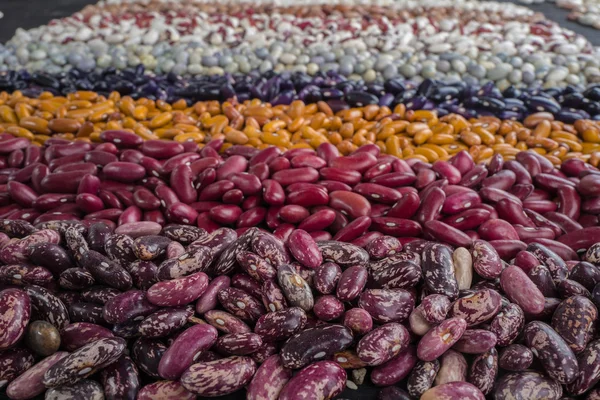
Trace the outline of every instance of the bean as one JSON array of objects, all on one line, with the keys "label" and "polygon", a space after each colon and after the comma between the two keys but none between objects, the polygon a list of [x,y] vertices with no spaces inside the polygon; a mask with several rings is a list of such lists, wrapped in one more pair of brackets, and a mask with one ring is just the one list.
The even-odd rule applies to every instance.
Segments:
[{"label": "bean", "polygon": [[510,398],[544,398],[556,400],[560,399],[562,395],[562,388],[559,383],[552,379],[547,377],[540,373],[532,371],[523,371],[506,374],[498,380],[493,392],[494,397],[499,400],[506,400]]},{"label": "bean", "polygon": [[69,355],[67,352],[57,352],[52,355],[45,358],[40,361],[11,382],[8,386],[6,390],[7,395],[12,399],[27,399],[32,398],[42,393],[47,389],[43,381],[46,373],[51,367]]}]

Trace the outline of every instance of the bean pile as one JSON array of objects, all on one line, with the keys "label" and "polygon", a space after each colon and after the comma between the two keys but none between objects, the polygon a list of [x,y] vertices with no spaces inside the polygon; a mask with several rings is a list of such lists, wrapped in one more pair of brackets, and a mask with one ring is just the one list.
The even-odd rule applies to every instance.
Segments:
[{"label": "bean pile", "polygon": [[575,87],[523,90],[511,85],[502,90],[491,82],[482,86],[467,79],[450,83],[433,80],[428,78],[419,84],[401,79],[394,79],[381,82],[367,83],[362,80],[352,81],[335,72],[319,73],[312,77],[304,73],[260,74],[256,73],[244,75],[239,74],[224,76],[215,75],[184,79],[173,74],[156,76],[144,75],[145,68],[140,66],[121,71],[110,69],[95,73],[89,73],[76,69],[53,76],[39,73],[11,72],[0,77],[0,89],[10,93],[19,90],[27,97],[38,97],[44,92],[67,95],[80,90],[93,91],[108,98],[113,91],[136,100],[143,98],[174,103],[183,98],[189,105],[197,101],[217,100],[226,101],[235,97],[239,103],[249,99],[258,99],[276,106],[298,100],[308,103],[324,101],[335,111],[347,108],[374,104],[391,107],[401,104],[412,110],[436,110],[439,116],[455,113],[467,118],[492,115],[504,119],[522,120],[531,113],[541,111],[550,112],[560,121],[571,123],[579,119],[600,119],[600,85],[592,85],[583,91]]},{"label": "bean pile", "polygon": [[[2,139],[22,138],[28,140],[8,141],[6,147],[0,146],[0,153],[7,157],[0,166],[19,167],[24,159],[15,155],[17,164],[9,163],[10,153],[16,150],[18,155],[32,140],[34,145],[43,145],[52,137],[60,139],[96,142],[112,142],[119,146],[119,135],[125,135],[131,146],[139,146],[142,140],[174,140],[182,145],[173,144],[178,152],[189,151],[194,152],[213,140],[224,140],[222,152],[235,145],[248,145],[263,149],[271,144],[283,150],[290,148],[315,148],[324,143],[334,144],[341,154],[347,155],[364,145],[374,144],[384,153],[404,158],[417,158],[425,162],[445,160],[462,150],[468,150],[476,162],[488,160],[496,153],[512,160],[520,150],[532,149],[558,165],[562,160],[577,158],[597,166],[600,160],[600,121],[578,120],[572,125],[555,120],[550,112],[531,113],[522,123],[490,117],[467,119],[457,114],[439,115],[440,111],[420,110],[408,110],[403,103],[393,108],[371,105],[334,112],[326,102],[306,105],[298,100],[289,105],[272,106],[256,100],[243,102],[199,102],[190,107],[182,100],[172,104],[143,98],[135,101],[130,97],[113,92],[108,99],[93,92],[79,92],[55,98],[48,92],[36,99],[23,97],[20,92],[0,94],[0,126]],[[52,143],[64,143],[66,140],[53,140]],[[107,129],[116,133],[103,134]]]},{"label": "bean pile", "polygon": [[0,50],[5,70],[24,69],[56,74],[74,67],[87,71],[111,67],[122,69],[140,64],[158,74],[171,72],[180,75],[205,75],[257,71],[262,73],[287,71],[309,73],[335,71],[352,79],[363,79],[368,82],[399,77],[420,81],[427,78],[451,78],[483,82],[494,81],[503,89],[512,84],[528,86],[560,86],[598,83],[600,79],[598,51],[585,38],[565,29],[523,7],[505,3],[466,0],[440,1],[392,0],[380,2],[314,2],[295,7],[292,2],[252,1],[251,8],[244,2],[196,2],[184,5],[174,1],[128,2],[91,6],[74,15],[28,31],[20,30]]}]

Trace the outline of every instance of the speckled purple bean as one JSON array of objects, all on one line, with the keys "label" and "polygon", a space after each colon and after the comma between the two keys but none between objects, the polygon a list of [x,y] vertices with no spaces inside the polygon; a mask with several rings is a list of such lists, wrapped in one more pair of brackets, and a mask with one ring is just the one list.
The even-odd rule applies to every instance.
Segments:
[{"label": "speckled purple bean", "polygon": [[34,354],[30,350],[23,348],[13,348],[0,352],[0,388],[4,387],[9,383],[34,365],[35,361]]},{"label": "speckled purple bean", "polygon": [[479,276],[486,279],[495,279],[499,277],[502,271],[503,267],[502,261],[497,252],[489,243],[482,240],[474,240],[470,248],[473,262],[472,266]]},{"label": "speckled purple bean", "polygon": [[424,282],[431,293],[447,295],[451,299],[457,298],[458,292],[458,284],[454,272],[454,268],[451,248],[444,245],[435,243],[431,243],[424,248],[422,255],[423,259],[422,264]]},{"label": "speckled purple bean", "polygon": [[508,371],[523,371],[529,368],[533,362],[533,354],[529,348],[520,344],[511,344],[501,350],[498,362],[500,367]]},{"label": "speckled purple bean", "polygon": [[5,233],[11,237],[22,238],[27,236],[40,230],[28,222],[21,220],[16,220],[4,219],[0,221],[0,231]]},{"label": "speckled purple bean", "polygon": [[409,342],[409,332],[404,326],[398,323],[388,323],[371,331],[361,338],[357,345],[356,352],[360,359],[368,365],[373,366],[380,365],[390,360],[406,348]]},{"label": "speckled purple bean", "polygon": [[565,279],[560,282],[557,286],[558,293],[560,298],[565,299],[574,296],[579,295],[584,296],[590,298],[591,294],[584,286],[575,281],[569,279]]},{"label": "speckled purple bean", "polygon": [[280,392],[292,376],[292,371],[282,365],[279,355],[272,355],[263,362],[256,372],[252,380],[247,388],[246,400],[277,400]]},{"label": "speckled purple bean", "polygon": [[195,246],[193,249],[179,256],[175,259],[169,259],[160,264],[157,273],[157,278],[160,280],[168,280],[182,278],[198,272],[206,272],[208,269],[212,260],[212,254],[209,248],[204,246]]},{"label": "speckled purple bean", "polygon": [[129,290],[107,301],[103,310],[103,317],[107,322],[115,324],[121,324],[130,320],[141,320],[146,316],[156,311],[158,307],[148,301],[144,292],[140,290]]},{"label": "speckled purple bean", "polygon": [[345,310],[344,303],[339,299],[335,296],[331,295],[325,295],[317,298],[313,308],[313,312],[317,318],[323,321],[330,321],[335,320],[339,318],[343,315]]},{"label": "speckled purple bean", "polygon": [[201,315],[208,311],[213,309],[217,306],[218,302],[217,295],[221,290],[226,288],[230,286],[230,278],[226,276],[220,276],[213,279],[209,284],[205,291],[196,302],[196,312]]},{"label": "speckled purple bean", "polygon": [[420,266],[411,261],[403,260],[404,256],[401,252],[400,254],[391,256],[375,262],[372,262],[369,267],[370,276],[374,282],[378,284],[381,288],[392,289],[397,288],[408,289],[416,286],[420,279],[422,274]]},{"label": "speckled purple bean", "polygon": [[467,329],[453,347],[456,350],[466,354],[479,354],[487,352],[495,346],[497,341],[496,335],[492,332],[482,329]]},{"label": "speckled purple bean", "polygon": [[371,373],[370,377],[372,382],[377,386],[389,386],[397,383],[407,377],[417,362],[416,349],[414,346],[409,346],[388,361],[374,368]]},{"label": "speckled purple bean", "polygon": [[556,283],[566,278],[568,274],[568,269],[564,260],[557,254],[544,245],[537,243],[529,243],[526,250],[533,254],[538,260],[549,268]]},{"label": "speckled purple bean", "polygon": [[262,315],[266,312],[262,304],[257,299],[240,289],[229,287],[220,290],[217,297],[221,305],[229,312],[245,321],[255,322]]},{"label": "speckled purple bean", "polygon": [[31,312],[34,320],[43,320],[48,322],[55,326],[60,331],[69,324],[69,313],[67,308],[63,302],[51,292],[49,290],[39,286],[26,286],[24,290],[30,298],[31,308]]},{"label": "speckled purple bean", "polygon": [[52,400],[60,400],[68,398],[76,399],[77,398],[83,398],[91,400],[102,400],[106,398],[111,399],[115,397],[106,396],[101,385],[97,382],[92,380],[85,379],[70,385],[64,385],[57,388],[52,388],[47,391],[45,395],[45,399]]},{"label": "speckled purple bean", "polygon": [[[578,355],[579,374],[576,380],[566,386],[568,392],[574,395],[581,395],[597,384],[600,379],[600,340],[596,340],[589,343],[585,349]],[[594,397],[587,397],[588,399],[592,399]]]},{"label": "speckled purple bean", "polygon": [[106,325],[107,323],[103,317],[103,307],[97,304],[84,302],[74,302],[68,305],[69,317],[72,322],[89,322],[89,323]]},{"label": "speckled purple bean", "polygon": [[475,386],[467,382],[452,382],[437,386],[436,386],[426,391],[420,398],[420,400],[437,400],[441,399],[448,400],[459,400],[463,399],[478,400],[484,400],[485,398],[484,394]]},{"label": "speckled purple bean", "polygon": [[432,329],[423,336],[419,342],[417,350],[418,357],[424,361],[431,361],[437,358],[445,352],[458,341],[466,329],[467,323],[463,318],[450,318]]},{"label": "speckled purple bean", "polygon": [[188,391],[201,396],[211,397],[220,396],[235,392],[249,383],[256,370],[256,364],[251,358],[247,357],[234,356],[227,358],[195,364],[190,367],[182,376],[180,382]]},{"label": "speckled purple bean", "polygon": [[108,329],[102,326],[91,323],[83,322],[77,322],[68,325],[66,328],[61,331],[61,344],[66,350],[71,351],[77,350],[85,345],[100,339],[114,337],[113,333]]},{"label": "speckled purple bean", "polygon": [[338,299],[344,302],[352,301],[358,297],[363,290],[367,282],[368,272],[366,268],[362,266],[352,266],[343,271],[337,284],[336,295]]},{"label": "speckled purple bean", "polygon": [[553,280],[549,269],[542,264],[540,264],[531,269],[527,274],[531,280],[538,288],[545,297],[558,297],[558,294],[556,286]]},{"label": "speckled purple bean", "polygon": [[60,287],[67,289],[74,290],[80,290],[85,289],[93,285],[95,281],[92,275],[86,270],[82,268],[71,268],[64,271],[60,274],[58,282]]},{"label": "speckled purple bean", "polygon": [[152,383],[142,387],[138,393],[137,400],[194,400],[197,396],[186,390],[179,382],[164,380]]},{"label": "speckled purple bean", "polygon": [[451,382],[461,382],[466,381],[467,376],[468,364],[464,356],[457,351],[450,349],[445,352],[440,358],[440,368],[436,375],[434,382],[434,386],[442,385]]},{"label": "speckled purple bean", "polygon": [[152,260],[161,256],[166,252],[166,249],[171,240],[163,236],[153,235],[145,235],[147,236],[142,236],[135,239],[132,246],[133,251],[137,258],[144,260]]},{"label": "speckled purple bean", "polygon": [[312,309],[314,305],[314,300],[311,289],[307,282],[302,277],[293,266],[285,264],[280,266],[277,272],[278,283],[286,298],[292,306],[296,306],[308,311]]},{"label": "speckled purple bean", "polygon": [[334,262],[343,268],[355,265],[365,265],[369,260],[369,255],[365,250],[357,246],[348,243],[333,241],[319,241],[317,244],[322,253],[324,261]]},{"label": "speckled purple bean", "polygon": [[527,324],[524,329],[524,339],[525,343],[532,351],[540,361],[547,374],[558,382],[566,384],[574,381],[577,377],[579,370],[576,357],[568,345],[561,336],[548,325],[542,322],[535,321]]},{"label": "speckled purple bean", "polygon": [[474,326],[492,319],[499,312],[501,305],[501,296],[495,290],[487,289],[483,289],[470,294],[455,301],[449,313],[450,316],[463,318],[467,323],[468,326]]},{"label": "speckled purple bean", "polygon": [[98,282],[123,291],[131,288],[133,283],[131,275],[122,267],[118,263],[95,251],[89,250],[84,255],[82,259],[81,264],[86,270],[90,272],[94,279]]},{"label": "speckled purple bean", "polygon": [[365,310],[361,308],[353,308],[345,312],[342,322],[343,325],[352,330],[352,332],[358,335],[363,335],[369,332],[373,329],[373,322],[372,318],[369,313]]},{"label": "speckled purple bean", "polygon": [[573,280],[579,283],[591,291],[600,281],[600,270],[594,265],[588,262],[582,261],[576,264],[571,270],[569,274],[569,279]]},{"label": "speckled purple bean", "polygon": [[253,353],[260,349],[263,343],[261,336],[255,333],[232,333],[219,337],[213,348],[221,354],[230,355],[248,355]]},{"label": "speckled purple bean", "polygon": [[493,391],[493,396],[494,400],[530,399],[537,399],[558,400],[562,398],[563,390],[561,385],[551,378],[549,378],[538,372],[530,371],[524,371],[510,373],[503,376],[497,381]]},{"label": "speckled purple bean", "polygon": [[493,388],[498,372],[498,353],[494,347],[487,352],[480,354],[474,358],[469,370],[467,381],[477,387],[484,394],[490,393]]},{"label": "speckled purple bean", "polygon": [[419,307],[421,308],[423,316],[427,322],[432,324],[436,324],[440,323],[445,320],[448,313],[452,305],[452,303],[448,297],[443,295],[432,294],[423,298]]},{"label": "speckled purple bean", "polygon": [[304,398],[317,399],[331,399],[341,393],[345,386],[347,376],[345,370],[336,363],[331,361],[319,361],[305,368],[289,380],[280,393],[279,400],[299,400]]},{"label": "speckled purple bean", "polygon": [[45,358],[34,365],[11,382],[8,386],[6,392],[10,399],[17,400],[24,400],[32,398],[44,392],[46,388],[42,381],[47,370],[62,359],[63,359],[70,354],[66,352],[57,352],[52,355]]},{"label": "speckled purple bean", "polygon": [[137,366],[146,374],[154,378],[160,378],[158,371],[159,362],[167,348],[164,343],[157,339],[142,338],[138,338],[133,344],[131,351],[131,355]]},{"label": "speckled purple bean", "polygon": [[162,306],[171,307],[185,305],[199,298],[207,288],[209,280],[208,276],[202,272],[198,272],[191,275],[168,281],[157,282],[148,289],[147,298],[149,302],[158,306]]},{"label": "speckled purple bean", "polygon": [[500,280],[502,288],[508,298],[522,308],[524,312],[534,314],[542,312],[544,307],[544,296],[537,286],[531,280],[523,270],[515,266],[508,266],[502,273]]},{"label": "speckled purple bean", "polygon": [[257,322],[254,330],[263,337],[265,341],[276,341],[286,339],[298,332],[306,323],[307,318],[305,312],[300,308],[296,307],[293,307],[274,312],[268,313],[260,317]]},{"label": "speckled purple bean", "polygon": [[339,325],[323,325],[312,328],[305,329],[291,337],[283,346],[280,353],[283,365],[288,368],[297,369],[319,360],[329,358],[335,353],[343,350],[350,346],[353,340],[352,332],[346,327]]},{"label": "speckled purple bean", "polygon": [[432,387],[436,376],[440,368],[440,363],[437,359],[432,361],[418,361],[411,372],[407,382],[407,389],[410,395],[416,398],[420,398],[421,395]]},{"label": "speckled purple bean", "polygon": [[151,314],[141,321],[138,330],[142,336],[151,338],[164,337],[182,328],[193,314],[192,310],[185,308],[166,308]]},{"label": "speckled purple bean", "polygon": [[211,249],[213,257],[217,257],[231,244],[236,241],[237,237],[237,233],[233,230],[229,228],[219,228],[209,234],[205,235],[194,241],[188,246],[188,251],[197,246],[205,246]]},{"label": "speckled purple bean", "polygon": [[579,353],[585,349],[588,343],[592,338],[592,332],[598,318],[598,311],[595,305],[588,298],[577,295],[563,300],[554,313],[551,324],[554,329],[567,343],[575,353]]},{"label": "speckled purple bean", "polygon": [[360,308],[364,309],[370,314],[374,321],[381,323],[392,322],[401,322],[407,319],[415,306],[415,298],[409,291],[401,289],[367,289],[360,295],[358,304]]},{"label": "speckled purple bean", "polygon": [[[211,268],[213,273],[216,275],[224,275],[230,273],[236,266],[236,256],[239,251],[246,250],[250,250],[250,247],[254,239],[260,231],[256,228],[250,228],[236,239],[233,243],[224,249],[223,249],[218,258],[213,264]],[[219,237],[228,241],[230,240],[225,238],[231,238],[230,233],[220,232]],[[212,247],[206,244],[208,248]]]},{"label": "speckled purple bean", "polygon": [[29,257],[29,247],[41,243],[47,243],[58,244],[60,240],[60,234],[56,231],[48,229],[42,229],[27,236],[22,239],[10,242],[0,249],[0,260],[6,264],[17,264],[23,262],[27,262]]},{"label": "speckled purple bean", "polygon": [[101,371],[101,376],[104,389],[104,395],[107,400],[128,399],[136,397],[140,387],[140,379],[137,367],[129,356],[123,355],[116,361]]},{"label": "speckled purple bean", "polygon": [[0,283],[23,286],[21,285],[39,285],[44,286],[48,284],[52,281],[52,273],[47,269],[43,267],[24,264],[19,264],[15,265],[7,265],[0,268]]},{"label": "speckled purple bean", "polygon": [[54,364],[45,372],[43,380],[44,385],[51,388],[67,384],[72,384],[92,374],[117,360],[125,350],[126,346],[125,340],[120,338],[104,338],[88,344],[80,348]]},{"label": "speckled purple bean", "polygon": [[402,250],[402,245],[400,241],[396,238],[391,236],[382,236],[370,242],[367,246],[366,249],[371,259],[382,259],[394,255]]},{"label": "speckled purple bean", "polygon": [[218,333],[214,327],[208,324],[199,324],[192,326],[181,333],[168,348],[161,357],[158,368],[159,375],[165,379],[176,380],[193,364],[201,352],[208,350],[216,342]]}]

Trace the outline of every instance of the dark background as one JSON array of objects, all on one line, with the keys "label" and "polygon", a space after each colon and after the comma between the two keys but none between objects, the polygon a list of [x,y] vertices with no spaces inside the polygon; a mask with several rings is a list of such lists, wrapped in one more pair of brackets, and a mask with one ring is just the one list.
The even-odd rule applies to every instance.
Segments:
[{"label": "dark background", "polygon": [[[4,12],[4,16],[0,21],[0,42],[5,42],[12,37],[16,29],[20,27],[27,29],[45,24],[52,19],[64,17],[80,10],[86,5],[96,3],[96,0],[1,0],[0,5],[0,11]],[[600,46],[600,31],[585,27],[567,20],[567,11],[558,8],[549,2],[539,5],[533,5],[527,6],[535,11],[542,12],[550,19],[555,21],[567,28],[586,36],[594,45]],[[361,387],[360,391],[355,391],[347,389],[338,399],[360,400],[375,399],[378,389],[371,387]],[[233,395],[220,398],[231,400],[243,399],[242,395]],[[0,393],[0,399],[4,397]]]}]

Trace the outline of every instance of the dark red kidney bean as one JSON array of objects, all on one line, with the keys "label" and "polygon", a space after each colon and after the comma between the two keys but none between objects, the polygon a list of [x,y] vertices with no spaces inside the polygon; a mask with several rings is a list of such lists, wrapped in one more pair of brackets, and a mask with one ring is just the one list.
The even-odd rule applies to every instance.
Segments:
[{"label": "dark red kidney bean", "polygon": [[485,209],[480,209],[474,208],[462,212],[445,218],[441,220],[443,222],[459,230],[464,231],[477,228],[490,219],[490,213]]},{"label": "dark red kidney bean", "polygon": [[184,148],[182,144],[175,142],[163,140],[147,140],[142,143],[140,147],[141,152],[145,155],[159,159],[165,159],[170,158],[184,152]]},{"label": "dark red kidney bean", "polygon": [[447,179],[449,183],[453,185],[458,183],[461,181],[462,175],[458,169],[448,162],[444,161],[440,161],[433,164],[432,169],[437,174],[442,178]]},{"label": "dark red kidney bean", "polygon": [[136,206],[143,210],[149,210],[149,211],[157,209],[161,206],[160,200],[149,190],[146,188],[140,187],[133,192],[133,201]]},{"label": "dark red kidney bean", "polygon": [[379,176],[392,172],[393,167],[391,161],[383,160],[379,159],[377,164],[365,171],[363,175],[364,180],[368,181]]},{"label": "dark red kidney bean", "polygon": [[571,187],[575,190],[576,184],[567,179],[562,178],[554,175],[541,173],[534,176],[534,182],[536,186],[544,190],[549,192],[553,192],[557,190],[562,187]]},{"label": "dark red kidney bean", "polygon": [[393,172],[381,175],[380,175],[371,179],[370,182],[376,184],[388,187],[395,188],[411,185],[416,182],[417,178],[413,173],[399,172]]},{"label": "dark red kidney bean", "polygon": [[191,165],[194,161],[199,160],[201,156],[195,152],[195,148],[193,152],[188,152],[177,155],[170,158],[164,162],[163,167],[166,174],[170,173],[177,167],[181,165]]},{"label": "dark red kidney bean", "polygon": [[160,210],[155,210],[151,211],[148,211],[143,213],[143,221],[154,222],[162,226],[166,224],[166,220],[163,214]]},{"label": "dark red kidney bean", "polygon": [[288,158],[281,156],[275,158],[268,163],[268,166],[271,172],[276,173],[274,172],[283,171],[291,168],[291,164]]},{"label": "dark red kidney bean", "polygon": [[369,243],[379,237],[383,236],[382,232],[373,231],[372,232],[368,232],[350,242],[353,245],[364,249],[367,245]]},{"label": "dark red kidney bean", "polygon": [[531,194],[534,190],[534,186],[530,184],[517,184],[513,186],[507,191],[513,195],[520,199],[522,201],[526,200]]},{"label": "dark red kidney bean", "polygon": [[[446,196],[442,189],[438,188],[433,188],[427,195],[422,198],[422,201],[420,206],[416,213],[415,218],[421,224],[432,220],[437,219],[443,207],[444,203],[446,199]],[[418,236],[416,235],[409,235],[412,236]]]},{"label": "dark red kidney bean", "polygon": [[327,191],[328,193],[331,192],[338,190],[352,191],[352,188],[348,185],[344,183],[336,181],[330,180],[322,180],[317,183],[317,185],[324,187]]},{"label": "dark red kidney bean", "polygon": [[499,189],[507,191],[511,189],[514,185],[517,178],[515,173],[511,170],[505,169],[506,170],[501,170],[483,180],[482,183],[482,187],[490,187]]},{"label": "dark red kidney bean", "polygon": [[512,201],[517,204],[522,205],[521,200],[517,197],[513,195],[508,192],[501,189],[490,187],[485,187],[480,190],[479,194],[483,200],[492,203],[496,203],[503,199],[506,199]]},{"label": "dark red kidney bean", "polygon": [[295,224],[299,223],[308,217],[310,213],[306,208],[299,205],[286,205],[279,210],[278,216],[284,221],[290,223]]},{"label": "dark red kidney bean", "polygon": [[[40,211],[49,211],[54,210],[60,206],[65,204],[72,203],[76,199],[75,195],[69,194],[45,194],[38,197],[32,204],[34,208]],[[98,211],[104,208],[102,202],[99,198],[100,202],[100,207],[91,212]]]},{"label": "dark red kidney bean", "polygon": [[[77,190],[77,194],[88,193],[96,195],[98,194],[100,187],[100,179],[94,175],[86,174],[81,180]],[[32,177],[32,183],[33,181],[33,175]]]},{"label": "dark red kidney bean", "polygon": [[209,200],[214,201],[219,201],[226,192],[235,188],[234,183],[228,180],[223,180],[216,182],[212,183],[202,189],[198,198],[199,201],[205,201]]},{"label": "dark red kidney bean", "polygon": [[336,168],[347,170],[352,170],[357,171],[361,174],[370,168],[377,163],[377,158],[373,155],[369,153],[362,152],[358,152],[344,157],[339,157],[332,159],[329,163],[331,167]]},{"label": "dark red kidney bean", "polygon": [[180,202],[170,205],[165,211],[165,215],[168,221],[173,223],[184,224],[194,224],[196,221],[198,216],[198,212],[188,205]]},{"label": "dark red kidney bean", "polygon": [[213,208],[209,211],[209,215],[215,222],[228,225],[234,223],[239,218],[242,213],[242,211],[240,207],[233,205],[221,205]]},{"label": "dark red kidney bean", "polygon": [[30,145],[25,150],[24,166],[26,167],[39,162],[42,159],[41,154],[41,150],[38,146]]},{"label": "dark red kidney bean", "polygon": [[290,160],[292,168],[311,167],[317,169],[327,166],[327,161],[315,155],[309,154],[299,155],[294,157]]},{"label": "dark red kidney bean", "polygon": [[305,207],[322,206],[328,204],[330,199],[329,196],[325,190],[315,186],[315,187],[304,189],[306,190],[292,192],[287,195],[287,203],[299,205]]},{"label": "dark red kidney bean", "polygon": [[77,163],[70,163],[62,165],[59,167],[54,169],[52,173],[58,173],[78,171],[83,172],[94,175],[97,174],[98,169],[94,164],[90,163],[83,163],[79,162]]},{"label": "dark red kidney bean", "polygon": [[476,192],[468,192],[464,193],[458,193],[447,196],[443,204],[442,212],[446,214],[454,214],[465,211],[471,208],[471,207],[480,203],[481,199]]},{"label": "dark red kidney bean", "polygon": [[137,147],[143,143],[143,139],[139,136],[131,132],[120,130],[108,130],[101,133],[100,137],[102,141],[111,143],[120,148],[127,147]]},{"label": "dark red kidney bean", "polygon": [[192,175],[192,171],[189,166],[184,164],[175,168],[171,174],[170,181],[170,185],[177,195],[181,202],[188,204],[197,200],[197,192],[193,185],[194,176]]},{"label": "dark red kidney bean", "polygon": [[465,233],[441,221],[432,220],[424,223],[424,232],[430,235],[436,239],[450,244],[454,246],[467,247],[472,243],[472,239]]},{"label": "dark red kidney bean", "polygon": [[588,170],[589,166],[590,165],[576,158],[572,158],[564,161],[565,162],[561,163],[560,170],[568,176],[577,177],[579,176],[580,172]]},{"label": "dark red kidney bean", "polygon": [[391,217],[408,219],[414,216],[417,211],[421,205],[421,201],[417,193],[409,192],[404,194],[388,211],[386,216]]},{"label": "dark red kidney bean", "polygon": [[118,182],[133,182],[143,178],[146,174],[145,169],[141,165],[129,162],[113,162],[106,165],[103,169],[103,173],[106,179],[110,179],[114,180]]},{"label": "dark red kidney bean", "polygon": [[235,155],[244,157],[245,159],[249,159],[251,158],[259,152],[259,150],[250,146],[237,145],[233,145],[226,150],[224,154],[229,157],[233,156]]},{"label": "dark red kidney bean", "polygon": [[236,224],[237,228],[247,227],[251,227],[259,225],[265,218],[267,211],[267,209],[263,207],[256,207],[243,212],[240,216]]},{"label": "dark red kidney bean", "polygon": [[532,179],[530,174],[526,168],[522,164],[517,161],[510,160],[505,162],[503,168],[510,170],[515,173],[516,177],[516,184],[532,184]]},{"label": "dark red kidney bean", "polygon": [[538,227],[543,227],[551,229],[554,232],[555,236],[560,236],[563,232],[562,228],[557,224],[551,221],[542,215],[534,211],[529,209],[524,209],[526,214],[534,223]]},{"label": "dark red kidney bean", "polygon": [[522,207],[517,203],[513,201],[506,199],[501,199],[496,205],[496,210],[500,218],[512,224],[519,224],[528,227],[535,227],[535,225],[524,212]]},{"label": "dark red kidney bean", "polygon": [[568,186],[562,186],[557,189],[558,203],[558,207],[557,211],[568,216],[568,217],[576,221],[579,217],[581,208],[581,199],[579,195],[576,190],[572,187]]},{"label": "dark red kidney bean", "polygon": [[420,235],[422,231],[421,225],[418,222],[406,219],[386,217],[377,217],[371,219],[372,225],[375,229],[377,231],[386,235],[397,237],[407,236],[412,237],[416,237]]},{"label": "dark red kidney bean", "polygon": [[83,211],[87,213],[91,213],[99,211],[103,209],[104,205],[103,201],[99,197],[89,193],[81,193],[75,198],[75,202],[79,208]]},{"label": "dark red kidney bean", "polygon": [[244,172],[247,168],[248,163],[246,159],[241,156],[235,155],[228,158],[221,164],[217,170],[217,180],[222,180],[227,179],[234,174]]},{"label": "dark red kidney bean", "polygon": [[282,187],[278,181],[268,179],[262,182],[263,190],[263,198],[268,205],[276,206],[283,205],[285,201],[285,193]]},{"label": "dark red kidney bean", "polygon": [[276,158],[281,155],[281,151],[276,146],[270,146],[260,151],[249,159],[249,166],[255,165],[259,163],[263,163],[267,164]]},{"label": "dark red kidney bean", "polygon": [[357,193],[362,195],[367,198],[371,199],[372,201],[387,204],[393,204],[400,200],[402,196],[399,192],[391,188],[385,186],[372,183],[360,183],[355,186],[353,190]]},{"label": "dark red kidney bean", "polygon": [[496,240],[489,240],[489,242],[496,250],[502,259],[506,261],[511,259],[515,257],[517,253],[526,249],[527,245],[523,242],[519,240],[509,239],[500,239]]},{"label": "dark red kidney bean", "polygon": [[370,217],[366,216],[362,216],[354,220],[341,229],[334,235],[333,240],[341,241],[346,242],[351,241],[361,236],[368,230],[371,225],[372,221]]},{"label": "dark red kidney bean", "polygon": [[557,287],[552,279],[552,276],[548,268],[541,264],[530,269],[527,274],[532,281],[540,290],[545,297],[558,297]]},{"label": "dark red kidney bean", "polygon": [[[217,201],[198,201],[200,202],[195,202],[190,205],[193,209],[200,213],[209,211],[213,208],[217,206],[221,205],[221,203]],[[179,201],[172,203],[173,204],[179,203]]]},{"label": "dark red kidney bean", "polygon": [[248,173],[241,172],[239,173],[235,173],[230,176],[230,180],[234,183],[237,188],[240,189],[245,196],[253,195],[259,192],[261,188],[261,180],[255,175]]},{"label": "dark red kidney bean", "polygon": [[23,183],[28,183],[31,179],[32,174],[34,169],[38,166],[42,165],[44,164],[38,163],[36,162],[21,169],[13,175],[12,180]]},{"label": "dark red kidney bean", "polygon": [[459,170],[463,175],[475,166],[475,164],[471,156],[468,152],[463,150],[459,152],[450,158],[448,162]]},{"label": "dark red kidney bean", "polygon": [[415,188],[419,190],[423,189],[436,180],[436,176],[435,172],[429,169],[422,169],[418,171],[416,175],[416,179],[414,183]]},{"label": "dark red kidney bean", "polygon": [[[216,181],[216,170],[213,168],[209,168],[198,174],[195,180],[195,189],[201,193],[204,189]],[[235,185],[230,185],[232,189]]]},{"label": "dark red kidney bean", "polygon": [[476,186],[482,182],[488,175],[488,171],[484,165],[478,165],[463,175],[461,180],[458,185],[460,185],[471,188]]},{"label": "dark red kidney bean", "polygon": [[14,201],[20,205],[24,207],[31,208],[38,195],[35,191],[28,186],[22,183],[14,181],[10,181],[7,186],[9,194]]},{"label": "dark red kidney bean", "polygon": [[564,214],[557,212],[548,212],[543,214],[543,216],[552,222],[556,224],[566,233],[583,229],[584,228],[580,224]]},{"label": "dark red kidney bean", "polygon": [[124,210],[114,208],[110,208],[96,212],[85,215],[83,219],[88,219],[92,220],[103,219],[112,220],[110,221],[116,222]]},{"label": "dark red kidney bean", "polygon": [[316,231],[323,230],[330,226],[334,222],[336,215],[334,210],[328,209],[324,209],[315,212],[311,215],[303,220],[297,228],[310,232]]},{"label": "dark red kidney bean", "polygon": [[255,195],[249,196],[242,201],[242,209],[246,211],[250,209],[264,205],[261,194],[257,194],[259,195]]},{"label": "dark red kidney bean", "polygon": [[141,152],[137,150],[132,149],[128,149],[121,152],[120,152],[119,156],[119,160],[125,162],[130,162],[134,163],[139,164],[142,158],[144,157],[144,153]]},{"label": "dark red kidney bean", "polygon": [[362,178],[361,174],[357,171],[350,169],[343,169],[331,167],[326,167],[319,170],[321,178],[325,180],[339,182],[348,185],[352,186],[358,184]]},{"label": "dark red kidney bean", "polygon": [[272,175],[272,179],[278,182],[283,186],[287,186],[293,183],[300,182],[316,182],[319,176],[319,172],[313,168],[306,167],[304,168],[300,168],[289,170],[277,171]]},{"label": "dark red kidney bean", "polygon": [[582,177],[578,185],[577,186],[577,190],[581,195],[586,196],[596,196],[600,195],[600,175],[594,174],[589,174]]}]

